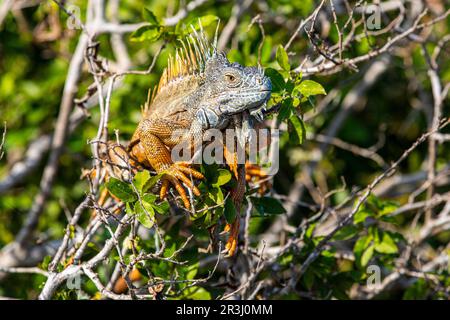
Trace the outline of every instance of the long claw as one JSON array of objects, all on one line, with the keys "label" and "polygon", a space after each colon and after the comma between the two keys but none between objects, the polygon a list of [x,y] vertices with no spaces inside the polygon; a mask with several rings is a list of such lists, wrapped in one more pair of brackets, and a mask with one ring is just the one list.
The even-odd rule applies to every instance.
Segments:
[{"label": "long claw", "polygon": [[224,231],[230,232],[230,234],[227,241],[225,245],[225,249],[221,252],[229,257],[233,256],[236,252],[238,242],[239,230],[239,218],[235,218],[237,219],[231,224],[227,224],[224,229]]},{"label": "long claw", "polygon": [[235,152],[230,152],[224,145],[224,155],[226,162],[227,163],[229,167],[231,172],[233,173],[237,180],[238,176],[238,164],[237,153]]},{"label": "long claw", "polygon": [[251,176],[254,176],[262,178],[267,177],[266,173],[260,168],[251,169],[247,170],[246,169],[246,173]]},{"label": "long claw", "polygon": [[182,172],[193,176],[194,178],[199,179],[204,179],[204,175],[201,173],[189,167],[185,167],[183,166],[179,168]]},{"label": "long claw", "polygon": [[231,224],[228,224],[228,222],[225,226],[223,231],[219,233],[221,234],[219,235],[223,235],[229,232],[231,228]]},{"label": "long claw", "polygon": [[245,166],[246,170],[246,174],[245,178],[247,182],[251,182],[253,181],[260,185],[259,186],[258,190],[259,194],[263,195],[267,190],[271,188],[271,184],[268,178],[268,176],[265,172],[260,166],[248,163],[247,162]]},{"label": "long claw", "polygon": [[169,180],[165,179],[163,179],[162,184],[160,191],[160,198],[164,200],[167,195],[169,184]]},{"label": "long claw", "polygon": [[192,175],[193,178],[199,179],[203,179],[204,177],[202,174],[194,169],[190,168],[190,164],[186,162],[179,162],[171,165],[170,167],[163,171],[162,184],[160,191],[160,196],[163,200],[166,196],[170,184],[176,189],[182,200],[185,208],[190,209],[191,205],[187,194],[185,189],[182,185],[181,182],[185,184],[185,186],[191,190],[196,196],[200,196],[201,194],[199,190],[192,181],[187,175]]},{"label": "long claw", "polygon": [[237,159],[236,162],[229,163],[229,167],[231,172],[233,172],[234,176],[237,178],[238,178],[238,174],[237,170],[238,166],[237,163]]},{"label": "long claw", "polygon": [[176,178],[170,177],[170,182],[174,185],[182,200],[185,207],[185,208],[190,209],[190,203],[187,194],[185,190],[181,184]]},{"label": "long claw", "polygon": [[192,181],[182,173],[178,173],[174,176],[183,182],[189,189],[191,189],[196,196],[200,196],[200,192],[197,187],[193,185]]}]

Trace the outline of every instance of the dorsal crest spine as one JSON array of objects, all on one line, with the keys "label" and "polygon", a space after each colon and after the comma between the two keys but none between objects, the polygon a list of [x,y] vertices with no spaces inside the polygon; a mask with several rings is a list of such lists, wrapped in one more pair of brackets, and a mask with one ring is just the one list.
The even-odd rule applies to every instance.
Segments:
[{"label": "dorsal crest spine", "polygon": [[180,47],[177,48],[174,56],[169,55],[167,66],[162,73],[159,83],[154,89],[149,91],[147,103],[144,105],[143,112],[145,114],[153,101],[159,93],[172,83],[185,76],[200,74],[204,71],[207,61],[217,53],[217,38],[219,23],[217,25],[214,40],[212,43],[208,40],[201,24],[199,20],[199,30],[197,30],[191,25],[192,32],[183,39],[177,39],[180,43]]}]

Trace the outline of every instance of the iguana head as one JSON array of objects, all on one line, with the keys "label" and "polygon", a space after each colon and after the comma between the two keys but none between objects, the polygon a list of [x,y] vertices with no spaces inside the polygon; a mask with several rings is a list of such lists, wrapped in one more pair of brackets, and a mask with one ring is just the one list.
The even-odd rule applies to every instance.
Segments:
[{"label": "iguana head", "polygon": [[261,121],[263,116],[261,111],[270,97],[272,88],[270,79],[264,75],[262,68],[242,66],[238,63],[230,63],[223,52],[218,52],[216,48],[216,40],[212,43],[207,40],[202,29],[199,33],[194,29],[193,34],[189,35],[185,41],[181,41],[182,46],[176,53],[175,58],[169,58],[168,65],[162,76],[154,99],[158,104],[180,112],[187,110],[193,114],[195,121],[199,122],[204,129],[213,128],[220,128],[226,125],[233,115],[247,112],[251,116]]},{"label": "iguana head", "polygon": [[215,53],[212,56],[206,63],[204,74],[204,81],[201,87],[202,94],[199,106],[204,112],[205,120],[212,124],[214,123],[215,117],[224,117],[247,111],[258,118],[262,120],[262,115],[260,111],[265,105],[271,94],[272,87],[270,79],[264,74],[261,68],[241,66],[239,63],[230,63],[223,53]]}]

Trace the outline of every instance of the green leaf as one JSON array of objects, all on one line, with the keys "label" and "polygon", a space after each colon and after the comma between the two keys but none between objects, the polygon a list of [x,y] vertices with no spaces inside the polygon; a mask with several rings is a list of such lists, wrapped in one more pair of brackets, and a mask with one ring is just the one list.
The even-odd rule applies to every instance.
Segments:
[{"label": "green leaf", "polygon": [[218,172],[217,179],[216,181],[212,183],[212,185],[218,187],[224,185],[231,180],[232,176],[230,171],[226,169],[219,169]]},{"label": "green leaf", "polygon": [[283,75],[284,79],[289,79],[286,82],[285,87],[286,91],[292,95],[293,90],[294,92],[295,86],[293,82],[290,78],[290,73],[287,71],[281,71],[280,73]]},{"label": "green leaf", "polygon": [[134,207],[130,202],[127,202],[126,205],[126,214],[131,215],[135,214]]},{"label": "green leaf", "polygon": [[211,294],[203,288],[198,286],[194,286],[186,290],[185,289],[184,297],[182,297],[186,299],[199,300],[211,300]]},{"label": "green leaf", "polygon": [[216,186],[217,187],[213,187],[208,193],[208,196],[213,202],[217,204],[222,203],[224,198],[223,193],[221,188]]},{"label": "green leaf", "polygon": [[152,207],[150,210],[154,210],[160,214],[167,214],[169,209],[169,204],[167,201],[163,201],[157,204],[156,202],[158,198],[158,196],[149,192],[142,197],[142,200],[144,204],[144,206],[149,205]]},{"label": "green leaf", "polygon": [[73,239],[75,236],[75,226],[73,225],[69,225],[70,234],[70,238]]},{"label": "green leaf", "polygon": [[398,248],[396,244],[389,234],[386,232],[384,232],[382,238],[381,242],[377,243],[375,246],[375,250],[380,253],[389,254],[393,254],[398,252]]},{"label": "green leaf", "polygon": [[375,244],[380,242],[380,232],[379,227],[378,229],[376,225],[371,225],[368,230],[369,234],[371,234]]},{"label": "green leaf", "polygon": [[285,50],[282,45],[279,45],[277,49],[276,56],[276,58],[277,62],[282,69],[286,71],[288,71],[290,70],[290,66],[288,56]]},{"label": "green leaf", "polygon": [[332,258],[334,258],[336,253],[335,254],[335,250],[331,249],[332,250],[325,250],[321,251],[321,255],[325,257]]},{"label": "green leaf", "polygon": [[267,76],[271,79],[272,87],[272,92],[278,92],[284,89],[285,87],[285,81],[283,76],[276,70],[272,68],[267,68],[264,73]]},{"label": "green leaf", "polygon": [[151,25],[146,25],[139,28],[131,34],[130,39],[133,42],[141,42],[145,41],[154,42],[160,38],[163,32],[163,28],[159,26]]},{"label": "green leaf", "polygon": [[149,179],[146,182],[143,186],[142,189],[142,193],[144,193],[146,192],[154,186],[161,179],[162,175],[163,174],[158,174],[154,176],[153,176]]},{"label": "green leaf", "polygon": [[158,198],[158,196],[154,194],[148,193],[146,194],[142,197],[142,199],[143,201],[149,204],[153,205]]},{"label": "green leaf", "polygon": [[306,138],[306,129],[302,120],[296,115],[292,115],[289,119],[290,123],[292,126],[296,135],[294,139],[299,144],[303,144]]},{"label": "green leaf", "polygon": [[[177,248],[177,244],[175,242],[170,245],[170,247],[168,244],[166,250],[164,251],[163,256],[167,258],[172,256],[176,250]],[[190,267],[186,267],[188,268],[184,268],[184,270],[185,270]]]},{"label": "green leaf", "polygon": [[192,31],[191,26],[196,30],[200,30],[200,25],[204,28],[206,28],[219,19],[217,16],[213,15],[205,15],[201,17],[195,17],[190,20],[186,23],[187,27],[182,30],[184,34],[190,33]]},{"label": "green leaf", "polygon": [[135,207],[135,211],[138,221],[145,227],[149,229],[152,227],[155,221],[154,218],[155,213],[153,208],[152,205],[142,200],[142,204],[138,202],[136,203]]},{"label": "green leaf", "polygon": [[233,222],[234,222],[236,215],[236,209],[232,200],[229,196],[226,200],[224,208],[224,215],[227,222],[231,224]]},{"label": "green leaf", "polygon": [[303,80],[296,88],[303,96],[307,97],[315,95],[323,94],[326,95],[326,92],[322,85],[314,81],[310,80]]},{"label": "green leaf", "polygon": [[295,84],[296,85],[300,84],[303,78],[303,76],[302,72],[300,72],[296,74],[293,80]]},{"label": "green leaf", "polygon": [[150,175],[148,171],[146,170],[144,170],[139,172],[134,176],[133,183],[138,191],[142,193],[142,190],[145,184],[148,180],[150,177]]},{"label": "green leaf", "polygon": [[315,223],[313,223],[309,225],[305,233],[305,238],[311,238],[315,229],[317,224]]},{"label": "green leaf", "polygon": [[40,264],[39,267],[43,270],[48,270],[48,267],[52,260],[52,256],[50,255],[46,255],[48,256],[45,256],[43,260]]},{"label": "green leaf", "polygon": [[187,268],[186,267],[187,271],[184,277],[188,280],[193,280],[197,274],[199,266],[199,264],[198,262],[191,265]]},{"label": "green leaf", "polygon": [[144,8],[143,15],[145,21],[152,25],[160,26],[160,24],[157,18],[154,14],[153,12],[146,8]]},{"label": "green leaf", "polygon": [[364,252],[361,257],[360,264],[362,267],[366,266],[372,257],[374,252],[374,245],[370,245]]},{"label": "green leaf", "polygon": [[115,178],[110,178],[106,185],[107,188],[110,193],[119,199],[124,202],[131,202],[136,200],[137,196],[134,192],[134,191],[130,185],[122,181]]},{"label": "green leaf", "polygon": [[169,207],[170,207],[168,202],[167,201],[163,201],[157,204],[152,204],[153,208],[155,209],[157,213],[164,215],[169,213]]},{"label": "green leaf", "polygon": [[200,22],[202,26],[203,27],[205,28],[209,26],[215,22],[219,20],[219,18],[215,15],[206,15],[201,17],[200,18]]},{"label": "green leaf", "polygon": [[395,202],[389,201],[383,201],[380,210],[379,215],[380,217],[383,216],[387,215],[393,212],[399,208],[399,204]]},{"label": "green leaf", "polygon": [[371,235],[367,235],[361,237],[356,241],[354,246],[353,251],[356,257],[360,257],[363,251],[368,247],[372,240],[372,236]]},{"label": "green leaf", "polygon": [[277,199],[269,197],[255,198],[257,197],[250,197],[250,201],[251,200],[256,211],[261,215],[263,215],[282,214],[286,212],[285,208],[282,205]]},{"label": "green leaf", "polygon": [[354,224],[356,224],[360,223],[365,222],[365,221],[368,217],[373,216],[373,214],[365,209],[366,208],[360,208],[360,210],[354,215],[353,220]]},{"label": "green leaf", "polygon": [[286,119],[290,118],[292,114],[292,101],[290,98],[286,98],[282,103],[278,116],[278,120],[280,123]]},{"label": "green leaf", "polygon": [[352,238],[358,233],[359,229],[356,227],[352,225],[348,225],[346,226],[345,226],[338,231],[337,231],[333,237],[333,239],[338,240],[347,240]]}]

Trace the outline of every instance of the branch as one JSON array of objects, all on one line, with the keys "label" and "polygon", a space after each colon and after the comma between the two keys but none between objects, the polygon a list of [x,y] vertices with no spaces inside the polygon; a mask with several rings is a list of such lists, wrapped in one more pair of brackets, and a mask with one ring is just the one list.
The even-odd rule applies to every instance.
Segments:
[{"label": "branch", "polygon": [[331,240],[335,233],[352,221],[353,217],[359,210],[361,206],[367,199],[377,185],[385,178],[393,174],[400,163],[408,157],[411,153],[413,151],[430,136],[450,123],[450,121],[446,119],[439,127],[427,132],[420,137],[402,154],[400,158],[391,165],[390,168],[385,171],[374,179],[372,183],[367,187],[362,196],[360,196],[353,209],[326,237],[316,246],[312,253],[310,253],[305,261],[302,265],[298,274],[291,282],[291,287],[294,287],[298,281],[311,264],[313,262],[317,259],[327,243]]}]

